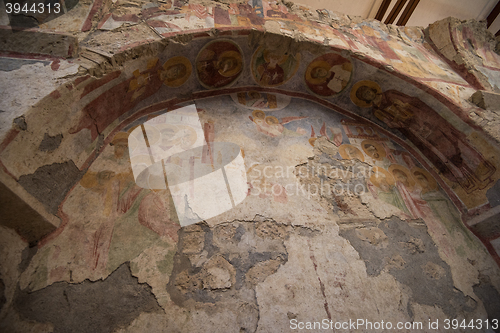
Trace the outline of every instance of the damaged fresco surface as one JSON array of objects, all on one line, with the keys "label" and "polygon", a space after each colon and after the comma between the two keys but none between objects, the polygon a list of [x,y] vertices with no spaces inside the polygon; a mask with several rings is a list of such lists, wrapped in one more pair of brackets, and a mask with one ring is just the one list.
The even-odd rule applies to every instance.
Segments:
[{"label": "damaged fresco surface", "polygon": [[[0,329],[10,331],[65,332],[69,331],[150,332],[289,332],[291,321],[352,320],[422,322],[457,318],[469,320],[500,318],[499,228],[479,232],[469,223],[476,215],[495,210],[499,204],[500,152],[496,111],[470,104],[469,97],[479,89],[498,91],[500,61],[491,40],[482,37],[476,24],[445,20],[427,28],[391,26],[327,11],[314,11],[286,2],[253,0],[234,3],[188,1],[104,1],[79,1],[68,14],[45,21],[30,31],[46,38],[46,33],[65,33],[46,57],[25,57],[15,48],[0,54],[0,87],[10,98],[0,101],[1,117],[0,176],[13,182],[60,224],[33,247],[8,227],[0,226]],[[203,135],[179,124],[162,124],[153,140],[166,152],[176,144],[188,149],[203,139],[209,147],[225,141],[239,146],[244,159],[248,193],[241,204],[203,222],[181,227],[169,190],[138,187],[130,161],[135,151],[129,134],[179,108],[195,103]],[[26,92],[13,91],[17,83],[26,85]],[[35,77],[45,85],[27,84]],[[205,164],[223,157],[210,155]]]},{"label": "damaged fresco surface", "polygon": [[[38,319],[24,307],[21,299],[36,303],[38,293],[56,294],[63,292],[75,295],[79,292],[61,284],[114,279],[131,274],[151,287],[156,303],[144,298],[140,317],[131,312],[130,320],[113,320],[113,327],[132,331],[147,322],[158,332],[244,329],[248,331],[288,330],[290,320],[342,320],[359,316],[373,320],[381,316],[392,320],[411,321],[443,320],[448,317],[485,318],[492,315],[488,300],[476,290],[497,287],[495,263],[478,241],[461,223],[458,210],[430,173],[406,150],[389,138],[383,130],[365,121],[356,120],[309,101],[278,94],[249,91],[195,101],[208,146],[218,141],[237,143],[244,152],[248,183],[248,197],[235,208],[203,223],[181,228],[169,212],[173,209],[165,191],[142,189],[135,184],[129,159],[128,135],[137,125],[162,114],[163,110],[133,121],[116,134],[66,197],[60,209],[66,223],[61,232],[40,247],[20,277],[20,288],[32,293],[13,298],[23,318]],[[250,96],[262,101],[273,101],[261,110],[246,105]],[[70,322],[53,323],[55,330],[69,328]],[[49,306],[48,318],[60,318],[62,314],[52,314]],[[481,280],[481,273],[494,278],[486,282]],[[375,317],[371,308],[385,309]],[[369,292],[365,285],[372,285],[376,293]]]}]

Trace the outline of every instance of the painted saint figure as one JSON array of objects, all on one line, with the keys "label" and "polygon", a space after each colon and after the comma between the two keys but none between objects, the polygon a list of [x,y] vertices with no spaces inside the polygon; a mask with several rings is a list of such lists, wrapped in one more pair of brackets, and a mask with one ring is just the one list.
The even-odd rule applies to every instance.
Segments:
[{"label": "painted saint figure", "polygon": [[279,48],[270,50],[259,47],[254,53],[252,60],[252,72],[254,80],[260,85],[265,87],[276,86],[283,84],[289,80],[295,73],[299,67],[300,57],[300,53],[294,54],[288,53]]},{"label": "painted saint figure", "polygon": [[118,132],[110,144],[114,150],[113,154],[106,159],[106,166],[111,166],[113,171],[107,169],[98,171],[87,171],[80,181],[81,186],[101,196],[102,208],[102,220],[96,222],[98,226],[91,238],[93,242],[89,255],[91,270],[99,272],[112,271],[122,263],[135,257],[147,247],[157,241],[159,237],[166,237],[175,242],[177,241],[177,231],[180,227],[170,198],[167,194],[160,191],[152,192],[137,186],[130,167],[127,142],[128,133]]},{"label": "painted saint figure", "polygon": [[347,61],[342,64],[332,65],[325,61],[321,60],[312,62],[307,69],[306,74],[306,82],[309,88],[315,93],[322,96],[332,96],[342,91],[347,85],[351,77],[352,65],[351,63]]},{"label": "painted saint figure", "polygon": [[286,55],[281,56],[276,53],[270,52],[266,50],[264,53],[264,58],[266,62],[259,66],[257,70],[260,76],[259,83],[265,86],[272,86],[282,84],[285,78],[285,73],[283,69],[280,65],[286,61],[288,56]]},{"label": "painted saint figure", "polygon": [[450,180],[459,183],[468,194],[477,189],[482,189],[492,182],[491,177],[497,169],[470,145],[464,134],[456,129],[445,119],[416,97],[412,97],[395,90],[389,90],[383,93],[379,85],[370,81],[360,81],[354,85],[351,95],[352,100],[357,106],[368,107],[372,106],[374,115],[390,127],[398,130],[420,150],[436,167],[442,174]]},{"label": "painted saint figure", "polygon": [[177,56],[170,59],[163,65],[161,70],[158,71],[160,78],[164,83],[166,85],[170,87],[178,87],[185,83],[190,76],[192,71],[192,66],[188,59],[182,56]]},{"label": "painted saint figure", "polygon": [[243,61],[241,53],[237,45],[229,41],[214,41],[206,45],[199,54],[196,61],[196,67],[199,80],[206,88],[218,88],[226,86],[232,83],[239,76],[242,71],[243,65]]},{"label": "painted saint figure", "polygon": [[304,135],[298,131],[292,131],[287,129],[282,125],[298,120],[303,119],[308,117],[285,117],[280,120],[273,116],[266,116],[265,112],[259,110],[255,110],[249,118],[257,127],[258,131],[267,135],[271,137],[276,137],[282,135],[297,136]]},{"label": "painted saint figure", "polygon": [[[410,216],[410,213],[400,193],[394,184],[396,183],[394,177],[386,170],[382,168],[378,167],[373,167],[374,174],[370,178],[370,183],[374,186],[368,186],[374,197],[392,205],[400,210],[407,215]],[[375,187],[376,189],[372,188]]]},{"label": "painted saint figure", "polygon": [[352,70],[352,64],[346,59],[336,54],[328,54],[317,58],[325,60],[314,60],[308,67],[305,74],[305,81],[309,88],[315,93],[322,96],[332,96],[338,93],[344,89],[350,81]]}]

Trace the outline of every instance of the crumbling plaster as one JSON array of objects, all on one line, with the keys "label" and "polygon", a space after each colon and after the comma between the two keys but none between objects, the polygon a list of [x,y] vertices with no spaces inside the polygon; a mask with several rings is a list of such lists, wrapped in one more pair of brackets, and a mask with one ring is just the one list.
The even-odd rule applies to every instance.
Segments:
[{"label": "crumbling plaster", "polygon": [[[290,2],[231,1],[207,2],[80,1],[69,13],[23,32],[39,46],[16,44],[11,33],[2,29],[2,98],[0,158],[5,185],[56,228],[31,249],[23,238],[3,226],[1,232],[3,303],[0,326],[10,331],[135,331],[174,332],[222,331],[267,332],[290,331],[290,320],[309,321],[357,319],[424,322],[429,320],[499,318],[497,297],[500,289],[498,256],[492,244],[497,235],[477,233],[484,245],[468,229],[467,221],[492,209],[493,183],[468,194],[461,185],[446,178],[412,140],[376,119],[370,108],[360,107],[352,98],[353,85],[362,80],[376,81],[384,92],[398,90],[433,111],[467,138],[467,142],[497,169],[491,176],[495,183],[499,177],[498,110],[468,99],[478,90],[496,96],[500,63],[493,41],[481,24],[448,19],[426,28],[396,27],[328,11],[313,11]],[[118,175],[129,173],[129,160],[117,153],[113,138],[157,114],[183,105],[195,100],[203,124],[215,124],[215,141],[232,141],[244,149],[247,163],[255,163],[256,169],[283,167],[294,171],[289,177],[264,179],[258,195],[252,187],[246,200],[232,210],[198,224],[181,228],[161,216],[169,202],[155,192],[142,190],[127,212],[107,214],[107,195],[101,186],[86,184],[84,176],[112,169]],[[409,152],[411,163],[428,170],[436,180],[440,203],[450,208],[448,218],[436,217],[426,200],[427,213],[417,216],[366,191],[358,195],[325,193],[317,196],[274,195],[275,186],[324,184],[369,187],[371,175],[358,176],[358,168],[379,166],[377,159],[345,158],[339,147],[348,143],[345,124],[340,142],[320,129],[321,123],[339,127],[346,118],[359,124],[370,124],[400,156]],[[282,122],[287,117],[307,118],[302,125],[282,127],[306,137],[295,139],[267,132],[248,119],[254,110],[228,97],[250,91],[287,97],[290,104],[281,111],[263,110]],[[238,46],[244,59],[240,75],[227,85],[200,80],[198,67],[199,53],[212,40]],[[304,80],[308,65],[320,56],[334,52],[353,65],[352,75],[337,94],[322,96]],[[259,50],[280,51],[300,59],[287,79],[277,85],[256,80],[254,61]],[[162,65],[175,55],[184,55],[192,64],[193,74],[178,87],[168,87],[161,78]],[[299,176],[304,167],[319,171],[322,166],[342,171],[340,178],[308,172],[306,177]],[[455,46],[475,35],[474,49]],[[125,302],[131,307],[116,312],[117,305]],[[100,288],[117,291],[105,298]],[[82,316],[65,316],[63,307]],[[92,301],[92,293],[100,294],[99,301]],[[58,42],[58,48],[46,46]]]}]

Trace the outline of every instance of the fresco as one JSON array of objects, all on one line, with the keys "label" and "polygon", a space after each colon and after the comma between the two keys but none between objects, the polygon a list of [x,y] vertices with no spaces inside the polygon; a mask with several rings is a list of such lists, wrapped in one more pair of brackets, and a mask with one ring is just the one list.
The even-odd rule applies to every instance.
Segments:
[{"label": "fresco", "polygon": [[299,53],[295,54],[292,54],[285,50],[271,50],[260,47],[254,53],[251,66],[254,80],[260,85],[266,87],[270,87],[282,85],[290,79],[295,73],[299,67],[301,55]]},{"label": "fresco", "polygon": [[137,186],[133,175],[128,152],[128,132],[117,132],[110,143],[72,191],[61,208],[67,224],[59,235],[42,250],[50,251],[61,242],[70,242],[79,250],[71,254],[71,264],[63,263],[65,256],[50,262],[47,275],[38,282],[42,283],[45,279],[49,284],[71,274],[77,279],[81,278],[79,274],[83,272],[91,279],[98,279],[114,271],[121,263],[134,259],[148,248],[155,247],[172,250],[178,239],[177,231],[180,227],[172,201],[163,190],[147,190]]},{"label": "fresco", "polygon": [[463,56],[473,56],[474,66],[479,72],[485,76],[492,87],[500,87],[500,56],[496,53],[494,48],[495,42],[491,39],[477,34],[477,33],[472,25],[462,24],[450,25],[450,36],[456,50]]},{"label": "fresco", "polygon": [[244,107],[255,110],[279,110],[285,107],[290,103],[291,97],[285,95],[279,94],[274,94],[267,92],[261,92],[253,90],[251,91],[241,92],[234,94],[230,94],[233,101]]},{"label": "fresco", "polygon": [[171,58],[163,64],[162,68],[159,72],[160,80],[162,80],[165,85],[169,87],[178,87],[184,84],[188,80],[191,75],[192,71],[192,66],[190,62],[186,57],[181,56],[177,56]]},{"label": "fresco", "polygon": [[243,66],[243,59],[242,52],[236,44],[228,40],[216,40],[208,43],[199,53],[196,60],[196,65],[197,75],[201,84],[207,88],[219,88],[227,86],[234,82],[242,72]]},{"label": "fresco", "polygon": [[[102,132],[119,117],[131,110],[141,101],[157,92],[163,83],[159,75],[163,75],[163,69],[157,57],[149,60],[144,68],[138,68],[134,70],[131,77],[115,85],[111,88],[103,91],[100,95],[87,104],[80,113],[79,118],[69,131],[70,134],[77,133],[84,129],[89,129],[91,132],[91,139],[95,140],[98,136]],[[95,90],[110,80],[117,77],[122,73],[112,73],[96,82]],[[84,91],[80,97],[82,98],[91,91],[94,85],[90,85],[88,91]]]},{"label": "fresco", "polygon": [[[240,203],[235,202],[225,214],[245,214],[245,218],[264,213],[274,218],[290,221],[298,220],[296,207],[313,205],[313,197],[321,195],[318,191],[304,191],[298,166],[305,166],[318,147],[318,142],[330,142],[329,161],[354,163],[363,162],[367,174],[357,184],[358,192],[349,194],[345,192],[323,194],[329,201],[328,212],[342,217],[362,214],[362,210],[351,206],[356,199],[362,208],[361,197],[379,210],[389,212],[409,221],[419,219],[424,220],[438,246],[449,255],[466,255],[468,250],[461,250],[450,240],[467,235],[456,208],[429,172],[403,148],[387,136],[380,128],[369,122],[356,120],[314,102],[274,92],[259,92],[260,97],[251,90],[242,90],[230,94],[195,100],[198,125],[194,131],[180,121],[166,120],[176,106],[122,120],[119,131],[110,135],[104,148],[79,181],[69,192],[59,209],[65,223],[41,248],[39,256],[50,260],[39,260],[33,274],[34,286],[40,287],[58,281],[72,279],[79,281],[89,278],[93,280],[104,278],[125,262],[134,263],[151,255],[162,260],[143,260],[140,266],[131,266],[134,271],[149,269],[148,276],[162,282],[172,269],[172,257],[177,245],[177,231],[182,227],[178,212],[181,205],[187,213],[192,207],[180,204],[184,195],[176,197],[176,188],[144,188],[137,184],[131,162],[141,163],[136,157],[151,155],[145,147],[141,147],[135,134],[148,133],[149,150],[172,157],[170,161],[176,168],[189,172],[191,166],[184,160],[175,158],[175,144],[186,151],[203,141],[210,149],[220,142],[229,142],[239,147],[244,162],[241,166],[246,173],[247,185]],[[349,169],[333,168],[326,178],[343,186],[351,180],[345,174]],[[219,153],[210,154],[204,151],[198,161],[210,168],[212,160],[219,160]],[[166,86],[160,78],[165,66],[156,64],[151,69],[151,75],[157,75],[159,85]],[[57,248],[68,242],[74,245],[73,250],[57,256]],[[210,207],[217,207],[213,194],[206,190],[202,195],[212,199]],[[232,215],[207,219],[208,223],[216,224]],[[138,82],[132,87],[137,91],[141,90],[139,76],[132,75]],[[373,101],[358,98],[360,103],[373,107]],[[381,88],[369,83],[376,92],[381,97]],[[165,63],[178,63],[171,56]],[[184,193],[190,195],[189,184]],[[131,81],[126,81],[128,90]]]},{"label": "fresco", "polygon": [[[240,148],[236,144],[225,142],[213,142],[210,138],[210,131],[205,135],[199,120],[198,112],[194,104],[169,111],[169,112],[149,120],[132,130],[129,137],[129,144],[130,160],[136,184],[142,188],[163,190],[168,188],[168,194],[174,202],[177,218],[181,226],[190,225],[217,216],[234,207],[244,200],[248,189],[243,157]],[[205,137],[209,138],[208,143]]]},{"label": "fresco", "polygon": [[483,189],[493,182],[492,176],[497,169],[477,151],[468,141],[464,134],[456,129],[447,121],[428,106],[417,98],[409,96],[396,90],[388,90],[384,92],[377,83],[367,80],[356,82],[351,91],[351,100],[359,107],[371,107],[374,117],[386,124],[389,128],[398,130],[421,151],[424,156],[429,159],[442,175],[451,181],[459,184],[467,193],[471,193],[477,189]]},{"label": "fresco", "polygon": [[318,57],[310,63],[305,72],[305,80],[308,87],[315,94],[325,97],[330,97],[335,95],[342,91],[348,84],[351,78],[353,67],[352,63],[347,59],[335,53],[330,53]]}]

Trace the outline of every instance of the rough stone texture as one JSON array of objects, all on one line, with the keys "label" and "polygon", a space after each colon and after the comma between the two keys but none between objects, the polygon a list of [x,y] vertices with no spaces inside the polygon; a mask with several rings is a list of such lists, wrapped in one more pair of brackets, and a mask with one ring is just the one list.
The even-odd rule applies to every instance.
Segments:
[{"label": "rough stone texture", "polygon": [[[492,59],[499,56],[491,51],[495,50],[497,43],[493,35],[485,29],[486,22],[473,20],[467,21],[463,21],[450,17],[443,20],[438,21],[430,25],[428,30],[430,38],[435,46],[442,55],[456,66],[456,69],[461,72],[468,82],[488,90],[498,92],[500,91],[496,81],[497,79],[494,73],[485,68],[492,65]],[[486,50],[487,53],[482,53]]]},{"label": "rough stone texture", "polygon": [[475,104],[483,109],[487,110],[496,111],[500,111],[500,94],[486,91],[479,90],[471,96],[471,101]]},{"label": "rough stone texture", "polygon": [[85,281],[79,284],[70,284],[63,282],[57,283],[42,290],[31,292],[18,290],[15,300],[15,306],[17,310],[24,318],[41,322],[51,322],[54,326],[54,332],[111,332],[116,328],[126,326],[142,312],[157,312],[161,310],[149,286],[138,283],[136,278],[131,275],[128,265],[124,264],[114,272],[106,280],[95,282]]},{"label": "rough stone texture", "polygon": [[24,116],[21,116],[14,119],[13,124],[19,128],[19,129],[23,131],[27,130],[27,125]]},{"label": "rough stone texture", "polygon": [[[4,98],[0,99],[0,110],[5,111],[0,114],[0,137],[4,138],[5,134],[11,129],[14,119],[21,117],[34,105],[49,94],[70,77],[78,72],[79,65],[65,60],[60,60],[38,61],[33,63],[32,59],[16,59],[18,68],[13,69],[8,65],[0,62],[0,88],[3,96],[9,96],[9,98]],[[16,84],[17,80],[23,80],[22,89]],[[27,124],[21,125],[20,129],[24,128]],[[43,84],[38,83],[43,81]]]},{"label": "rough stone texture", "polygon": [[[56,226],[47,221],[38,211],[34,209],[2,183],[0,183],[0,214],[2,217],[0,224],[1,224],[14,230],[27,241],[32,244],[36,244],[36,242],[56,229]],[[23,216],[20,216],[19,212],[23,212]]]},{"label": "rough stone texture", "polygon": [[44,137],[41,143],[40,142],[39,150],[42,151],[50,152],[58,148],[61,142],[62,138],[62,134],[59,134],[55,136],[51,136],[47,133],[45,133]]},{"label": "rough stone texture", "polygon": [[73,161],[70,161],[65,163],[48,165],[37,169],[34,174],[21,176],[19,179],[19,184],[23,186],[26,190],[29,193],[39,200],[46,207],[47,211],[56,215],[59,205],[73,185],[79,180],[81,173],[75,165]]},{"label": "rough stone texture", "polygon": [[10,52],[28,53],[37,54],[42,54],[54,57],[71,58],[78,54],[78,39],[73,36],[38,32],[34,31],[13,31],[2,29],[0,32],[0,50]]},{"label": "rough stone texture", "polygon": [[[410,301],[431,306],[438,305],[449,318],[455,318],[457,313],[470,312],[476,307],[476,303],[454,288],[450,268],[439,256],[436,245],[428,234],[424,223],[408,223],[395,218],[381,222],[376,228],[346,229],[340,231],[340,235],[346,238],[356,248],[367,267],[367,275],[378,276],[383,269],[395,277],[397,281],[409,287],[412,291]],[[412,311],[409,307],[410,317],[414,317]],[[486,304],[489,300],[483,299]]]},{"label": "rough stone texture", "polygon": [[[474,291],[483,301],[485,305],[486,310],[488,314],[488,319],[492,320],[500,318],[500,295],[498,291],[492,285],[489,277],[485,275],[480,275],[478,284],[474,286]],[[500,329],[499,328],[494,331],[499,333]]]},{"label": "rough stone texture", "polygon": [[189,308],[193,307],[207,310],[210,313],[214,311],[236,311],[237,316],[236,321],[240,327],[240,332],[256,332],[259,315],[258,305],[255,298],[255,286],[270,275],[276,272],[281,265],[287,261],[287,254],[283,242],[294,229],[288,226],[279,225],[274,221],[265,219],[261,221],[235,221],[228,223],[220,224],[213,228],[209,228],[205,225],[194,225],[183,228],[180,232],[178,251],[174,258],[174,264],[172,274],[167,290],[175,304],[181,306]]},{"label": "rough stone texture", "polygon": [[491,206],[494,207],[500,205],[500,181],[497,181],[494,186],[490,189],[488,190],[487,195],[489,201]]},{"label": "rough stone texture", "polygon": [[0,311],[1,311],[6,303],[5,289],[5,285],[3,281],[3,280],[0,279]]}]

